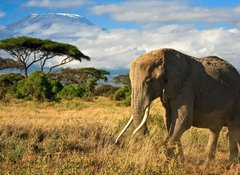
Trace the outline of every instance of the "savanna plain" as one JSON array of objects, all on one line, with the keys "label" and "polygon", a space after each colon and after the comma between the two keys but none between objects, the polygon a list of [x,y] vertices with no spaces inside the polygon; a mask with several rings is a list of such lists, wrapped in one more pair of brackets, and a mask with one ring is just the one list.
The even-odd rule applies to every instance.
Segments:
[{"label": "savanna plain", "polygon": [[75,99],[67,101],[55,102],[41,102],[14,100],[10,102],[0,102],[0,174],[63,174],[152,174],[174,175],[189,174],[240,174],[240,169],[238,165],[233,165],[228,171],[226,168],[229,152],[229,148],[226,128],[223,129],[220,135],[217,150],[216,159],[207,165],[204,164],[206,157],[205,150],[208,140],[208,130],[202,129],[192,128],[183,135],[182,140],[185,157],[185,161],[181,163],[174,159],[169,160],[165,157],[164,150],[164,140],[166,136],[166,131],[163,119],[164,111],[157,99],[152,105],[148,124],[150,133],[148,137],[137,140],[133,139],[131,133],[134,129],[133,125],[120,141],[119,145],[113,144],[117,135],[128,120],[130,115],[130,108],[119,105],[107,98],[99,97],[90,101]]}]

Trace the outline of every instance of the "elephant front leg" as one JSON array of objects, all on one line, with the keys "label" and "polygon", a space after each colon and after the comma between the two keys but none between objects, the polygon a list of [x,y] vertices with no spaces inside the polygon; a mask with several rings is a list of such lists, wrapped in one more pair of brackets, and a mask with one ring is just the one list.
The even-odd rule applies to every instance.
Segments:
[{"label": "elephant front leg", "polygon": [[184,132],[190,128],[192,124],[192,104],[188,104],[190,105],[183,105],[179,108],[176,111],[176,116],[175,123],[173,119],[172,126],[173,130],[168,140],[169,150],[170,154],[174,155],[178,155],[180,158],[180,160],[184,160],[184,156],[182,147],[180,139]]},{"label": "elephant front leg", "polygon": [[180,158],[180,160],[184,160],[184,156],[182,147],[180,139],[184,132],[187,130],[191,127],[191,123],[187,115],[185,119],[177,119],[172,136],[169,137],[168,143],[169,147],[171,153],[172,150],[172,154],[177,154]]},{"label": "elephant front leg", "polygon": [[168,133],[169,133],[168,140],[168,148],[169,148],[167,152],[171,155],[175,155],[177,154],[180,159],[183,160],[184,158],[182,146],[180,140],[180,139],[184,132],[190,128],[192,124],[193,118],[193,111],[194,97],[194,93],[191,88],[187,86],[182,89],[182,93],[179,93],[177,97],[170,102],[170,106],[171,116],[167,116],[172,118],[171,119],[171,125],[170,125]]},{"label": "elephant front leg", "polygon": [[218,138],[219,137],[219,133],[222,128],[219,128],[215,129],[210,129],[209,139],[208,141],[207,152],[206,150],[207,154],[208,161],[213,160],[215,157],[216,150]]}]

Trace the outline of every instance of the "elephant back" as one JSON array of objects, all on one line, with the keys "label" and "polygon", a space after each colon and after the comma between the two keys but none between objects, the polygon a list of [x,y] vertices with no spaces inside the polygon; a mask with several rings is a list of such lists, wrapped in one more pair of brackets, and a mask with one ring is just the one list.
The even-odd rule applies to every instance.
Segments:
[{"label": "elephant back", "polygon": [[228,62],[216,56],[209,56],[205,57],[196,59],[197,61],[201,63],[202,67],[203,67],[204,73],[211,77],[215,80],[220,81],[226,85],[238,88],[240,87],[240,76],[238,72],[234,67],[233,65],[232,65]]}]

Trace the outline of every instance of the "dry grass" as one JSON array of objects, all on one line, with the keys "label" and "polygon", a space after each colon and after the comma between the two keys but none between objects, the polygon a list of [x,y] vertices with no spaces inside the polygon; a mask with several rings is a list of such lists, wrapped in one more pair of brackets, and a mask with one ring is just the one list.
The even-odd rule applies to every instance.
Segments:
[{"label": "dry grass", "polygon": [[115,103],[105,98],[99,98],[92,102],[88,102],[79,100],[66,101],[59,103],[44,103],[17,101],[9,103],[0,103],[0,174],[164,174],[168,175],[173,174],[240,174],[240,170],[238,166],[233,166],[230,170],[226,170],[226,166],[228,157],[228,142],[226,137],[222,133],[219,141],[216,160],[205,167],[204,162],[206,158],[204,150],[205,149],[208,137],[207,130],[194,128],[185,133],[182,139],[186,159],[184,163],[180,163],[176,160],[167,161],[164,155],[164,149],[163,144],[165,136],[165,130],[161,114],[164,113],[159,103],[155,101],[152,107],[150,120],[148,122],[150,133],[149,137],[136,141],[130,137],[124,137],[120,145],[113,144],[115,137],[127,120],[130,114],[130,109],[127,107],[116,106]]}]

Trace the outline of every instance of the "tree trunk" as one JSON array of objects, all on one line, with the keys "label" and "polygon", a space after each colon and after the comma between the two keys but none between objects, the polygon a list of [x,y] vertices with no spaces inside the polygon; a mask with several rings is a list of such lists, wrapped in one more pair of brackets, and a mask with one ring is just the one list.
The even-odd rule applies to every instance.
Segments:
[{"label": "tree trunk", "polygon": [[28,77],[28,70],[26,66],[24,66],[23,70],[24,68],[24,76],[27,77]]}]

